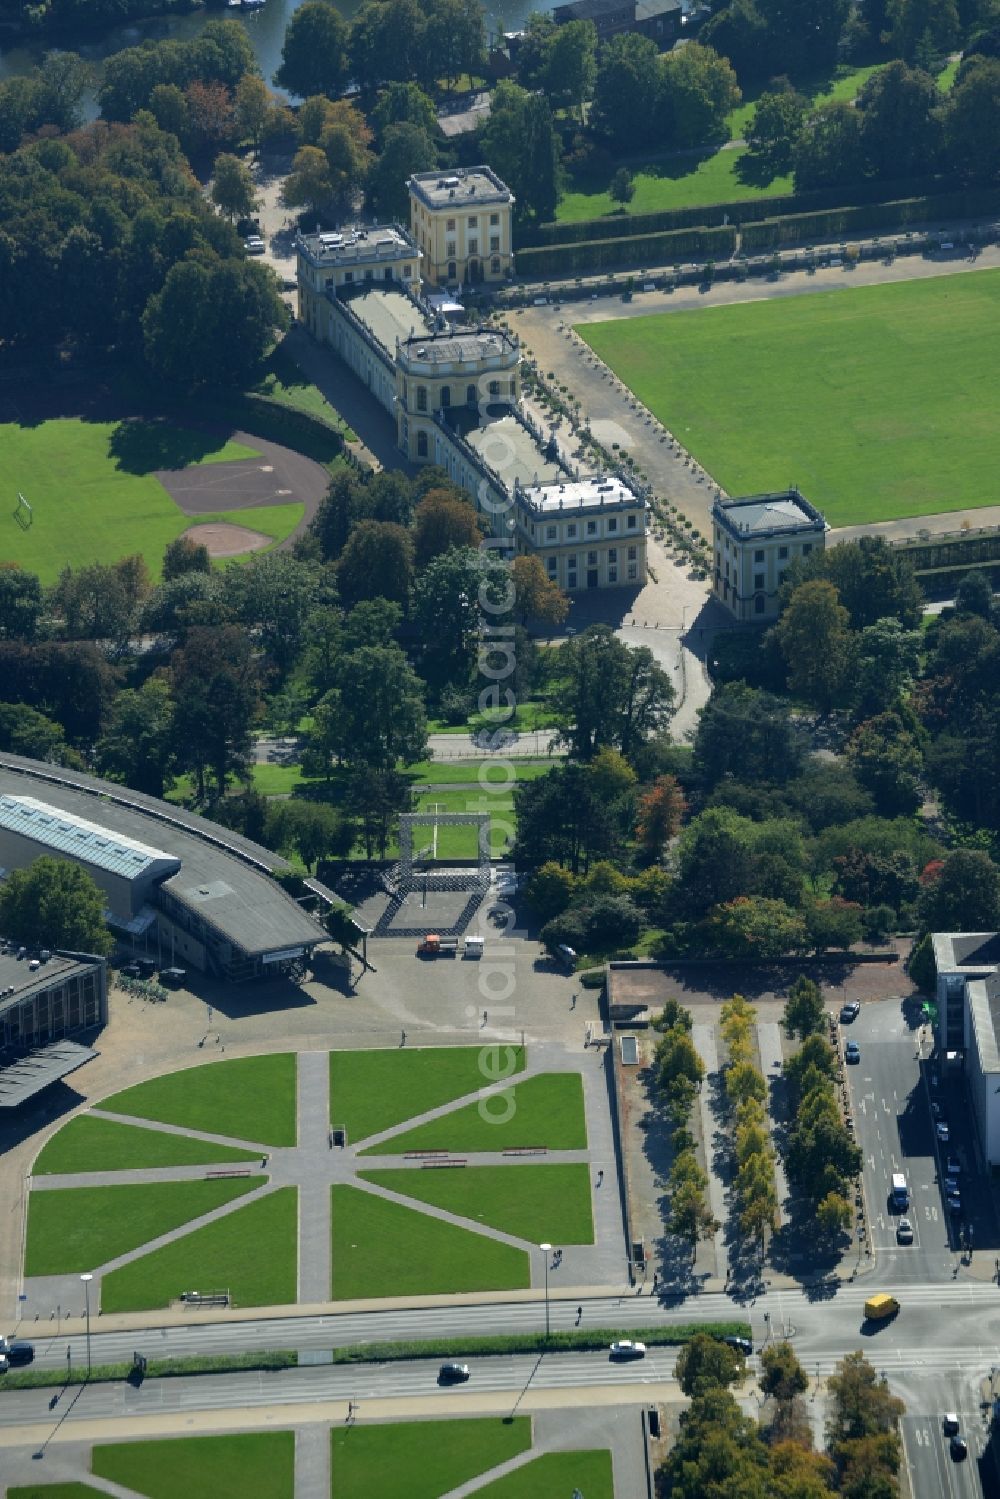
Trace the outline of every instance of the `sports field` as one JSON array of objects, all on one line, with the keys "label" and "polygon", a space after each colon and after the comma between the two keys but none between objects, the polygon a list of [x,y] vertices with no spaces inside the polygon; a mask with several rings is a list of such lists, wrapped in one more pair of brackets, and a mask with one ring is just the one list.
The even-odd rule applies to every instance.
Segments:
[{"label": "sports field", "polygon": [[578,332],[730,495],[747,494],[797,485],[835,528],[994,504],[1000,444],[995,395],[1000,379],[1000,271],[988,270],[878,287],[864,287],[585,325]]},{"label": "sports field", "polygon": [[[111,562],[136,553],[144,555],[152,576],[158,577],[165,546],[193,524],[156,477],[153,468],[180,468],[237,461],[259,456],[253,449],[218,436],[157,424],[155,434],[146,435],[152,424],[129,430],[128,442],[122,442],[123,424],[70,418],[27,424],[0,422],[0,472],[5,478],[0,504],[0,557],[40,576],[43,583],[53,583],[64,566]],[[220,521],[251,526],[278,541],[288,535],[303,517],[301,504],[255,508],[252,513],[236,510],[196,516],[198,523]],[[33,507],[29,526],[24,511],[15,519],[18,491]]]}]

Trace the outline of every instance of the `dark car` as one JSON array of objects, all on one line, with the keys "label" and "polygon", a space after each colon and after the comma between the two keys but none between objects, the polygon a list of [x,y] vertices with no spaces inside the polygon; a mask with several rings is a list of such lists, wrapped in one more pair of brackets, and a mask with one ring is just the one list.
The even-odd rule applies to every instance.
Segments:
[{"label": "dark car", "polygon": [[968,1447],[966,1439],[957,1433],[950,1438],[950,1451],[952,1459],[957,1462],[965,1460],[968,1454]]},{"label": "dark car", "polygon": [[736,1335],[728,1335],[723,1337],[722,1341],[727,1345],[735,1349],[748,1356],[753,1353],[753,1345],[752,1340]]},{"label": "dark car", "polygon": [[853,1041],[848,1041],[845,1047],[845,1061],[849,1064],[855,1064],[860,1062],[860,1047],[858,1043]]},{"label": "dark car", "polygon": [[438,1377],[440,1383],[455,1383],[467,1381],[470,1377],[470,1370],[468,1365],[452,1362],[443,1364],[440,1368]]},{"label": "dark car", "polygon": [[141,970],[138,963],[132,962],[122,967],[121,972],[121,976],[137,979],[141,977]]},{"label": "dark car", "polygon": [[34,1361],[35,1353],[34,1345],[29,1342],[14,1340],[10,1343],[6,1351],[6,1355],[11,1366],[29,1364]]},{"label": "dark car", "polygon": [[849,1023],[854,1021],[860,1013],[860,1002],[856,1001],[852,1001],[844,1003],[840,1011],[840,1019],[841,1023]]}]

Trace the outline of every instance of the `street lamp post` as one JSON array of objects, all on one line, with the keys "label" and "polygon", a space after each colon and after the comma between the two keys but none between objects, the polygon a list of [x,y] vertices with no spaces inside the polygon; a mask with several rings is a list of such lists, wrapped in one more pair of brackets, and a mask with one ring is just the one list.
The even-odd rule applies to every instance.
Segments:
[{"label": "street lamp post", "polygon": [[539,1246],[544,1255],[544,1270],[545,1276],[544,1280],[545,1294],[545,1337],[548,1342],[550,1335],[550,1319],[549,1286],[548,1280],[549,1274],[549,1259],[552,1249],[551,1243],[543,1243]]},{"label": "street lamp post", "polygon": [[93,1278],[92,1273],[82,1273],[80,1277],[85,1287],[86,1321],[87,1372],[88,1380],[91,1374],[91,1342],[90,1319],[89,1286]]}]

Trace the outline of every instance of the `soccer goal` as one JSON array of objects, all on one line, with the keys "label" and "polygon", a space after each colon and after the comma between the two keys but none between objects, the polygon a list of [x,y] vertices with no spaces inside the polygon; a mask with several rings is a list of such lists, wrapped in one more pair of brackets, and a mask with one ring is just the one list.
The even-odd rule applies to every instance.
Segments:
[{"label": "soccer goal", "polygon": [[33,523],[33,507],[21,492],[17,493],[17,502],[13,514],[14,521],[25,531],[30,528]]}]

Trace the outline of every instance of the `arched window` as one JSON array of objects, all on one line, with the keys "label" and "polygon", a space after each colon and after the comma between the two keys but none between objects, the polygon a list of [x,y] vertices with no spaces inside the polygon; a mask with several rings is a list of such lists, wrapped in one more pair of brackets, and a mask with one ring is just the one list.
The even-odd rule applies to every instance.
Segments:
[{"label": "arched window", "polygon": [[441,404],[442,408],[449,408],[451,403],[451,394],[449,385],[441,388]]},{"label": "arched window", "polygon": [[428,447],[427,434],[423,431],[419,431],[417,435],[417,456],[425,459],[428,455]]}]

